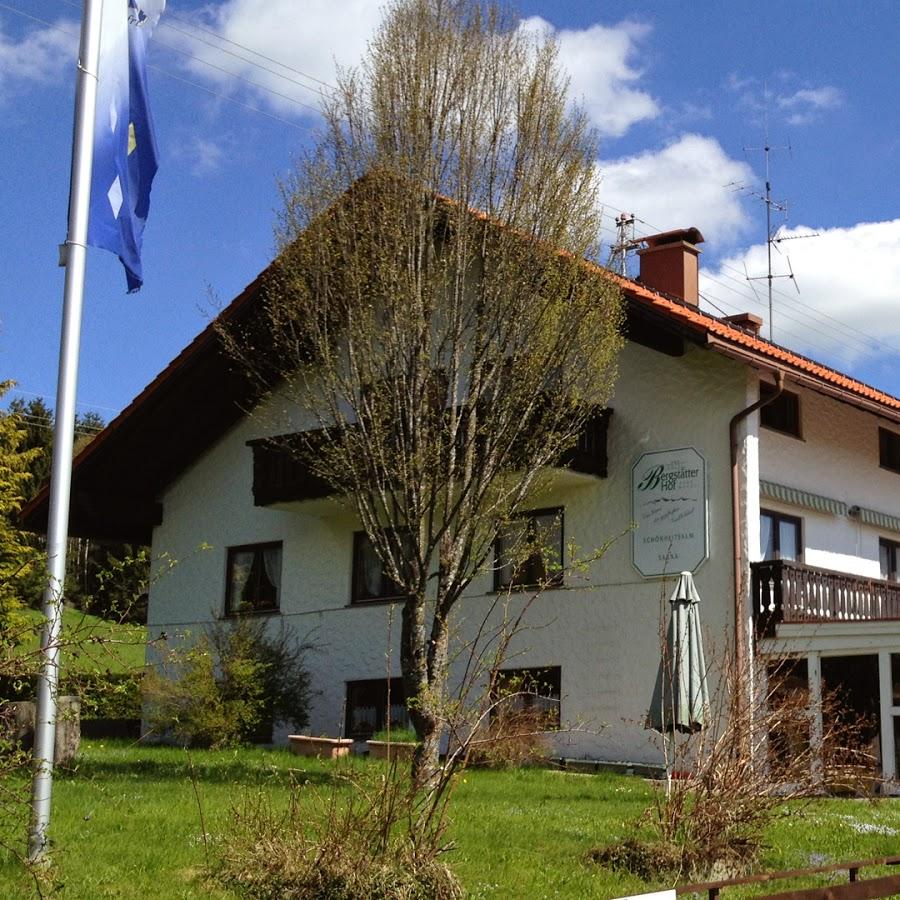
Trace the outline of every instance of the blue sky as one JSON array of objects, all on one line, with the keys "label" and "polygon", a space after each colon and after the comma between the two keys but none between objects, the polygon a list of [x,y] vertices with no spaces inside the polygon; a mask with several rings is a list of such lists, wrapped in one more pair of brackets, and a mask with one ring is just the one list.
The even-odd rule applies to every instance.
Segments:
[{"label": "blue sky", "polygon": [[[774,197],[789,204],[779,252],[775,273],[795,272],[798,291],[787,278],[776,282],[775,340],[900,395],[900,178],[900,104],[900,10],[894,2],[667,2],[620,4],[530,0],[519,7],[527,26],[553,29],[573,84],[600,133],[606,240],[620,209],[636,214],[638,234],[694,225],[703,231],[704,303],[715,314],[749,310],[767,317],[763,284],[744,277],[765,274],[765,212],[753,193],[763,188],[765,118],[773,147],[772,164]],[[90,251],[78,405],[109,418],[126,405],[268,261],[273,249],[272,225],[279,201],[276,181],[315,132],[318,94],[334,82],[333,61],[355,64],[378,20],[379,3],[359,0],[237,0],[203,5],[171,0],[151,46],[151,96],[161,156],[143,254],[145,286],[139,294],[127,295],[119,261],[102,251]],[[63,275],[56,265],[58,243],[64,239],[79,6],[67,0],[0,0],[0,115],[3,121],[0,226],[4,278],[0,282],[0,376],[17,380],[22,396],[41,395],[54,403]]]}]

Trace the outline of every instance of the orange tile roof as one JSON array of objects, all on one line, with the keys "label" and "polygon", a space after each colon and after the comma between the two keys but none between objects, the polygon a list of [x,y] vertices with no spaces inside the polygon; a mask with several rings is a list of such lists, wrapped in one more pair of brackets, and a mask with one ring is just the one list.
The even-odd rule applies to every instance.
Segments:
[{"label": "orange tile roof", "polygon": [[694,306],[658,293],[637,282],[622,277],[595,266],[614,280],[632,300],[669,318],[690,330],[710,337],[712,346],[726,352],[729,346],[744,357],[757,357],[762,365],[768,364],[787,371],[792,370],[808,379],[836,389],[843,394],[883,407],[886,412],[900,413],[900,399],[840,372],[710,315]]}]

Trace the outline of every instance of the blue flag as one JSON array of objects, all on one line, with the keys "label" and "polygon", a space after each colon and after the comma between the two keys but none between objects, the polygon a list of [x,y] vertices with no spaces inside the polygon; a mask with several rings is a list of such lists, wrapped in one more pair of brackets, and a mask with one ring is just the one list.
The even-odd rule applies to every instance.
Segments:
[{"label": "blue flag", "polygon": [[116,253],[125,268],[128,292],[138,291],[143,283],[140,255],[143,231],[149,209],[150,191],[157,168],[157,152],[152,119],[147,101],[146,54],[148,41],[165,5],[165,0],[108,0],[103,4],[97,101],[88,244]]}]

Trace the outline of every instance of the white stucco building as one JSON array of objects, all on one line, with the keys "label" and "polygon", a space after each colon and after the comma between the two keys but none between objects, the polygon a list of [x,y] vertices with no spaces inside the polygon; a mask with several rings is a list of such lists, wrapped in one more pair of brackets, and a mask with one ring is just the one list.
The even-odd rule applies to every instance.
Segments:
[{"label": "white stucco building", "polygon": [[[532,628],[517,642],[511,669],[532,671],[540,691],[558,698],[561,722],[587,726],[576,733],[560,732],[557,751],[566,756],[657,763],[660,751],[643,725],[660,659],[660,626],[673,576],[686,567],[695,573],[710,658],[736,643],[740,653],[798,657],[797,671],[816,696],[824,684],[846,687],[855,706],[874,717],[873,741],[886,779],[897,779],[900,750],[900,400],[764,340],[753,315],[715,319],[697,306],[697,249],[701,236],[693,229],[652,238],[642,256],[640,282],[622,281],[627,303],[627,336],[611,410],[581,447],[583,457],[559,475],[535,507],[534,520],[556,523],[562,555],[570,538],[587,551],[615,539],[602,559],[541,596],[528,614]],[[178,564],[151,586],[149,632],[194,630],[233,611],[235,593],[254,581],[257,613],[287,622],[319,648],[307,658],[317,694],[310,723],[311,733],[362,737],[384,723],[387,676],[399,677],[397,600],[368,555],[357,525],[295,461],[279,459],[258,440],[267,436],[263,418],[243,414],[255,401],[249,382],[229,365],[211,325],[78,457],[74,471],[72,533],[151,543],[154,557],[164,554]],[[462,631],[479,620],[498,586],[490,572],[477,581],[459,609]],[[253,321],[262,275],[221,314],[232,323]],[[46,492],[24,510],[25,523],[36,529],[46,517]],[[667,487],[676,487],[676,504],[657,516],[645,487],[663,503]],[[760,411],[760,399],[770,399],[777,382],[784,391]]]}]

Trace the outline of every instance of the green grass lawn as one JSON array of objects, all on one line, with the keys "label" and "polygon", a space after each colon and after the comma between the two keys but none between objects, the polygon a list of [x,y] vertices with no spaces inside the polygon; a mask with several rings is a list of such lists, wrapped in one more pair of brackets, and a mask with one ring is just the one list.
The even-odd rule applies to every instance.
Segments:
[{"label": "green grass lawn", "polygon": [[[64,898],[215,898],[232,897],[204,881],[205,849],[197,799],[188,773],[190,759],[212,853],[224,838],[231,810],[245,798],[265,791],[276,803],[285,801],[291,777],[303,784],[302,791],[329,790],[337,764],[292,756],[283,750],[192,751],[164,747],[130,746],[122,742],[85,741],[77,771],[56,777],[52,829],[57,887],[52,895]],[[473,898],[607,898],[661,888],[584,863],[589,848],[628,835],[651,797],[653,788],[638,777],[570,774],[541,769],[505,771],[474,770],[464,774],[451,806],[449,837],[455,845],[447,857]],[[900,801],[818,800],[801,815],[791,815],[774,825],[762,866],[768,870],[895,854],[900,846]],[[36,896],[19,865],[8,855],[0,855],[0,898]],[[750,896],[751,891],[726,891],[724,898]],[[379,764],[351,759],[350,767],[370,767]],[[776,890],[770,884],[755,893]]]},{"label": "green grass lawn", "polygon": [[[79,671],[110,671],[115,673],[131,671],[144,665],[147,636],[146,626],[109,621],[75,609],[65,608],[63,612],[62,649],[64,668]],[[36,627],[22,644],[20,652],[30,653],[38,650],[40,629],[45,619],[39,611],[30,609],[21,611]]]}]

